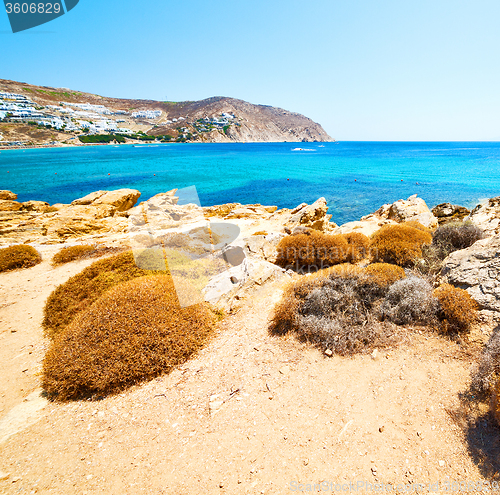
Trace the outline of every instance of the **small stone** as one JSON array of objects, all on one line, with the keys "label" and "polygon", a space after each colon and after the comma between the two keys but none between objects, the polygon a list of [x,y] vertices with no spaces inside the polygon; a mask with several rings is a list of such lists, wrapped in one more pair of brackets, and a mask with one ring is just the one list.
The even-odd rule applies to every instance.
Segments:
[{"label": "small stone", "polygon": [[86,476],[87,481],[88,480],[91,480],[93,476],[93,475],[90,474]]},{"label": "small stone", "polygon": [[99,411],[97,414],[98,418],[104,418],[105,414],[105,412],[103,411]]},{"label": "small stone", "polygon": [[223,488],[224,487],[224,483],[222,482],[219,483],[219,488]]},{"label": "small stone", "polygon": [[12,478],[11,482],[14,483],[15,483],[21,480],[21,477],[17,476],[13,478]]},{"label": "small stone", "polygon": [[285,365],[279,369],[279,372],[284,375],[288,374],[290,371],[290,367],[287,365]]},{"label": "small stone", "polygon": [[307,466],[309,463],[309,459],[305,458],[303,462],[304,466]]},{"label": "small stone", "polygon": [[8,479],[10,475],[9,473],[1,472],[0,473],[0,481],[3,481]]},{"label": "small stone", "polygon": [[377,467],[375,466],[374,465],[371,469],[371,470],[373,473],[377,473]]},{"label": "small stone", "polygon": [[417,431],[417,436],[422,437],[422,432],[421,431]]},{"label": "small stone", "polygon": [[211,401],[209,406],[210,414],[212,414],[212,415],[218,412],[224,403],[225,402],[218,400],[220,401],[215,400],[217,401]]},{"label": "small stone", "polygon": [[333,351],[329,349],[326,349],[324,353],[326,353],[324,354],[330,357],[333,355]]},{"label": "small stone", "polygon": [[445,461],[444,460],[440,460],[439,462],[439,466],[442,467],[446,466],[445,465]]},{"label": "small stone", "polygon": [[380,426],[379,428],[379,432],[382,433],[384,431],[385,427],[386,426]]},{"label": "small stone", "polygon": [[371,353],[371,357],[374,361],[375,360],[379,357],[379,353],[378,349],[376,349]]}]

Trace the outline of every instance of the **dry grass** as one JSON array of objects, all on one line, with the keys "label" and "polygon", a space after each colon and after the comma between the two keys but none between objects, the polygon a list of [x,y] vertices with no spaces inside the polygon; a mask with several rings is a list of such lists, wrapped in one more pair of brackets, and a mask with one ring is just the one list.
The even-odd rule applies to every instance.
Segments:
[{"label": "dry grass", "polygon": [[409,220],[400,224],[401,225],[411,227],[424,232],[432,234],[432,230],[426,227],[422,224],[419,222],[415,220]]},{"label": "dry grass", "polygon": [[478,321],[478,308],[477,304],[465,290],[453,286],[449,284],[443,284],[434,290],[434,296],[438,299],[440,306],[440,317],[443,329],[447,333],[453,332],[462,333],[469,332],[473,324]]},{"label": "dry grass", "polygon": [[389,322],[379,322],[376,316],[376,308],[385,291],[360,269],[351,265],[349,269],[343,264],[315,275],[302,278],[287,287],[281,300],[275,307],[270,326],[271,333],[281,335],[291,332],[295,333],[301,340],[309,342],[324,350],[328,349],[340,355],[349,355],[366,352],[373,349],[393,345],[400,339],[395,326]]},{"label": "dry grass", "polygon": [[472,390],[479,394],[488,394],[493,391],[494,388],[500,377],[500,326],[497,326],[493,331],[488,341],[483,349],[477,367],[473,370],[472,379]]},{"label": "dry grass", "polygon": [[55,266],[66,263],[71,262],[75,260],[88,257],[96,252],[96,247],[92,245],[78,245],[76,246],[70,246],[62,249],[57,253],[54,256],[52,260],[52,265]]},{"label": "dry grass", "polygon": [[367,258],[369,255],[370,239],[365,235],[361,233],[349,233],[343,235],[349,245],[348,250],[347,257],[347,261],[354,263],[363,259]]},{"label": "dry grass", "polygon": [[403,224],[395,225],[384,226],[372,235],[370,247],[373,261],[378,262],[392,263],[401,266],[410,266],[414,264],[415,260],[422,257],[422,246],[431,244],[432,240],[432,235],[428,232]]},{"label": "dry grass", "polygon": [[373,263],[375,264],[368,265],[365,269],[366,274],[370,276],[377,284],[383,287],[388,287],[397,281],[406,277],[404,269],[396,265],[385,263]]},{"label": "dry grass", "polygon": [[44,318],[42,324],[47,335],[53,338],[72,322],[79,312],[87,308],[105,292],[116,285],[134,278],[150,275],[165,273],[165,263],[163,259],[163,265],[158,263],[157,257],[150,255],[155,250],[144,250],[144,264],[139,268],[131,251],[124,252],[95,262],[78,274],[72,277],[65,283],[61,285],[52,292],[47,301],[44,310]]},{"label": "dry grass", "polygon": [[345,262],[348,256],[349,248],[347,241],[343,235],[328,235],[316,231],[312,231],[305,233],[283,237],[277,247],[278,255],[276,263],[285,268],[290,269],[299,269],[303,267],[315,268],[317,270]]},{"label": "dry grass", "polygon": [[0,250],[0,272],[8,271],[20,268],[26,268],[34,266],[42,261],[42,258],[39,252],[31,246],[27,245],[16,245],[1,249]]},{"label": "dry grass", "polygon": [[438,300],[433,296],[431,284],[427,281],[414,275],[409,276],[394,283],[389,288],[380,309],[380,314],[381,318],[389,320],[399,325],[421,325],[436,328],[437,324]]},{"label": "dry grass", "polygon": [[62,401],[74,399],[102,396],[120,391],[132,385],[169,372],[176,366],[184,362],[205,344],[215,329],[216,316],[205,303],[182,309],[179,305],[172,279],[169,275],[152,277],[144,277],[121,284],[110,290],[91,306],[77,316],[64,333],[53,342],[45,357],[43,365],[43,386],[51,398]]}]

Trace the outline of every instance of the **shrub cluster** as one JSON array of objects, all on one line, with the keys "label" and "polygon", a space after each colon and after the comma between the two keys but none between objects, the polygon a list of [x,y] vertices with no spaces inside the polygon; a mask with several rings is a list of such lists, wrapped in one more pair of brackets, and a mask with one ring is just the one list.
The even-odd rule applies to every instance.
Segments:
[{"label": "shrub cluster", "polygon": [[347,256],[346,260],[353,263],[369,257],[370,240],[367,236],[361,233],[352,232],[354,233],[343,234],[348,244],[348,249]]},{"label": "shrub cluster", "polygon": [[488,393],[492,392],[500,377],[500,326],[497,326],[493,331],[488,341],[482,351],[478,364],[473,372],[472,379],[472,389],[478,393]]},{"label": "shrub cluster", "polygon": [[394,325],[389,322],[381,322],[377,317],[377,308],[386,290],[360,268],[340,265],[290,284],[285,291],[282,299],[275,307],[270,327],[271,332],[277,334],[295,333],[302,339],[312,343],[323,349],[329,349],[341,355],[347,355],[367,351],[376,347],[383,347],[394,343],[397,339]]},{"label": "shrub cluster", "polygon": [[310,232],[283,237],[277,247],[278,254],[277,259],[277,264],[288,269],[294,269],[298,270],[303,267],[314,267],[318,270],[330,266],[345,262],[347,260],[349,249],[349,244],[343,235],[327,235],[317,231],[310,231]]},{"label": "shrub cluster", "polygon": [[395,323],[400,325],[415,324],[433,326],[437,323],[438,300],[432,295],[432,286],[425,280],[413,275],[397,281],[389,287],[385,298],[380,309],[380,314],[382,318],[386,318]]},{"label": "shrub cluster", "polygon": [[139,277],[165,273],[165,263],[163,258],[163,266],[158,261],[158,257],[154,255],[154,250],[144,250],[144,263],[139,263],[140,269],[131,251],[124,252],[95,262],[78,274],[72,277],[65,283],[56,288],[50,295],[44,308],[44,318],[42,324],[48,336],[53,338],[59,333],[76,317],[78,313],[87,308],[106,291],[117,284]]},{"label": "shrub cluster", "polygon": [[143,277],[125,282],[111,289],[84,311],[80,312],[66,330],[53,341],[45,357],[43,365],[43,386],[51,398],[62,401],[87,397],[101,396],[120,391],[132,385],[168,372],[175,366],[184,362],[207,342],[215,327],[215,316],[207,304],[200,304],[184,308],[179,307],[172,279],[169,275],[150,277]]},{"label": "shrub cluster", "polygon": [[465,290],[453,286],[449,284],[443,284],[434,290],[434,295],[439,302],[440,308],[440,312],[439,316],[442,321],[443,330],[447,332],[457,332],[462,333],[470,331],[471,327],[478,319],[477,304]]},{"label": "shrub cluster", "polygon": [[391,263],[403,266],[411,266],[416,260],[422,256],[422,246],[432,243],[432,235],[427,231],[403,224],[397,225],[388,225],[383,227],[373,234],[371,238],[370,250],[374,261],[377,262]]},{"label": "shrub cluster", "polygon": [[385,263],[374,263],[367,266],[365,270],[368,275],[379,285],[383,287],[387,287],[391,285],[395,282],[406,277],[404,269],[396,265]]},{"label": "shrub cluster", "polygon": [[451,253],[455,251],[468,248],[478,240],[483,239],[483,231],[471,222],[450,222],[439,227],[434,234],[432,244],[438,251],[442,260]]},{"label": "shrub cluster", "polygon": [[19,268],[26,268],[31,267],[41,262],[42,260],[40,253],[34,248],[28,245],[16,245],[1,249],[0,250],[0,272],[8,271]]},{"label": "shrub cluster", "polygon": [[71,246],[64,248],[62,248],[59,252],[55,254],[52,260],[52,265],[54,266],[67,263],[79,259],[87,257],[92,254],[96,252],[96,247],[91,245],[79,245],[75,246]]}]

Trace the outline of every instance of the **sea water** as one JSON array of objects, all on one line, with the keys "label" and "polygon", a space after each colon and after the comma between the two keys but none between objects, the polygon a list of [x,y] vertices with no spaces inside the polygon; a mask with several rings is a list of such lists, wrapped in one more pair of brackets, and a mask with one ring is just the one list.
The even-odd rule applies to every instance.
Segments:
[{"label": "sea water", "polygon": [[326,198],[332,218],[338,224],[357,219],[372,212],[382,205],[417,194],[431,207],[444,201],[472,207],[484,199],[500,195],[500,143],[451,142],[336,142],[332,143],[260,143],[117,145],[18,150],[1,150],[0,155],[0,188],[17,192],[19,201],[40,200],[52,203],[66,203],[94,191],[133,187],[142,192],[141,200],[145,200],[158,193],[189,186],[196,186],[202,206],[232,202],[265,204],[291,208],[303,202],[311,203],[322,196]]}]

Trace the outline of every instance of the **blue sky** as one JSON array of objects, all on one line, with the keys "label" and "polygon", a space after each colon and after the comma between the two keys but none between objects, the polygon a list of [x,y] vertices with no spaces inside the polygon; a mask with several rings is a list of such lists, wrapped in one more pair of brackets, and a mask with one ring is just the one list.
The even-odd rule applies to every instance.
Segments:
[{"label": "blue sky", "polygon": [[500,4],[497,0],[455,1],[445,0],[311,0],[307,2],[274,0],[230,1],[183,1],[82,0],[71,12],[47,24],[22,33],[12,34],[6,13],[0,10],[0,77],[42,85],[71,88],[109,96],[175,100],[195,100],[217,95],[229,96],[299,112],[322,124],[326,131],[338,140],[500,140]]}]

